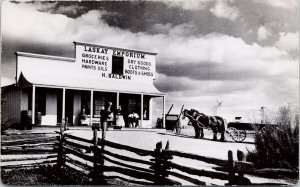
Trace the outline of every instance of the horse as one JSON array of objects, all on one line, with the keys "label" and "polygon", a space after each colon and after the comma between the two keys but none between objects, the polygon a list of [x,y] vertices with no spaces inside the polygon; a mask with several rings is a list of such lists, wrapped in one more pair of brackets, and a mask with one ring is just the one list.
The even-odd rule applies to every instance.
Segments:
[{"label": "horse", "polygon": [[186,117],[189,119],[189,123],[187,124],[191,124],[194,128],[195,132],[195,138],[203,138],[204,136],[203,129],[206,128],[211,128],[214,134],[213,139],[215,142],[217,139],[217,133],[221,133],[221,136],[220,141],[225,141],[224,132],[225,134],[225,121],[222,117],[218,116],[208,116],[203,113],[198,112],[198,111],[193,109],[189,110],[185,109],[183,112],[182,119],[185,119]]}]

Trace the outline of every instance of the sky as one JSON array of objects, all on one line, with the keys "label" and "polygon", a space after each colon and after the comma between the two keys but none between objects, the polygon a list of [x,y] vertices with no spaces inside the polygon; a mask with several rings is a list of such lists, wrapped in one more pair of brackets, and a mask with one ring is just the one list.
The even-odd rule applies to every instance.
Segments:
[{"label": "sky", "polygon": [[[289,104],[298,106],[299,100],[299,13],[298,2],[294,0],[191,0],[187,1],[86,1],[69,1],[29,2],[23,3],[6,1],[2,4],[1,17],[2,51],[1,66],[1,86],[14,83],[15,71],[15,51],[70,57],[74,57],[74,50],[73,41],[78,41],[116,47],[126,48],[157,52],[156,63],[156,79],[154,83],[159,90],[167,94],[166,105],[167,110],[174,103],[174,107],[171,113],[178,114],[183,103],[187,109],[194,108],[208,115],[218,115],[223,117],[228,121],[233,121],[235,116],[241,116],[246,121],[254,121],[259,119],[259,109],[263,106],[271,113],[275,111],[280,107]],[[158,112],[160,100],[153,105]],[[218,103],[223,104],[215,110]]]}]

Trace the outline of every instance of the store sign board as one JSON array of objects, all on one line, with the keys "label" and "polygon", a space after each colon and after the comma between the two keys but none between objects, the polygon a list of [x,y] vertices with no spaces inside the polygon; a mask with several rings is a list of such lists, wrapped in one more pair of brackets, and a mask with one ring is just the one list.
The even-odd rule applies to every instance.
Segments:
[{"label": "store sign board", "polygon": [[80,66],[81,70],[89,74],[94,74],[102,78],[107,78],[131,80],[151,80],[155,79],[155,54],[139,51],[123,49],[116,48],[112,48],[104,46],[91,45],[87,44],[76,43],[76,65]]}]

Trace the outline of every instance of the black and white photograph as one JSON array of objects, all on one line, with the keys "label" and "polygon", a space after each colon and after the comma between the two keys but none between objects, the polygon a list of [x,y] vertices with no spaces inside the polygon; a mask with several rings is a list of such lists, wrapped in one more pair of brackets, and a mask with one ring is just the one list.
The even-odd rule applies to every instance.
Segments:
[{"label": "black and white photograph", "polygon": [[2,185],[35,186],[68,186],[72,185],[89,186],[139,186],[143,185],[160,186],[206,186],[297,185],[299,177],[299,0],[170,0],[76,1],[7,1],[1,3],[1,181]]}]

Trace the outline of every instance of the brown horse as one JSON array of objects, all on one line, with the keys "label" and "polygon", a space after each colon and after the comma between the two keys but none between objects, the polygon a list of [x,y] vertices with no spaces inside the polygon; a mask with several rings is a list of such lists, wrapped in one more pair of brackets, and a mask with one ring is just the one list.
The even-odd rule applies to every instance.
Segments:
[{"label": "brown horse", "polygon": [[182,118],[183,120],[186,116],[188,118],[190,122],[187,124],[191,124],[194,128],[195,132],[195,138],[203,138],[204,136],[203,130],[204,128],[208,128],[212,129],[213,133],[214,133],[213,140],[217,140],[217,133],[221,133],[221,136],[220,141],[225,141],[224,135],[225,131],[225,122],[223,118],[218,116],[208,116],[193,109],[189,110],[185,109],[183,112],[183,114]]}]

